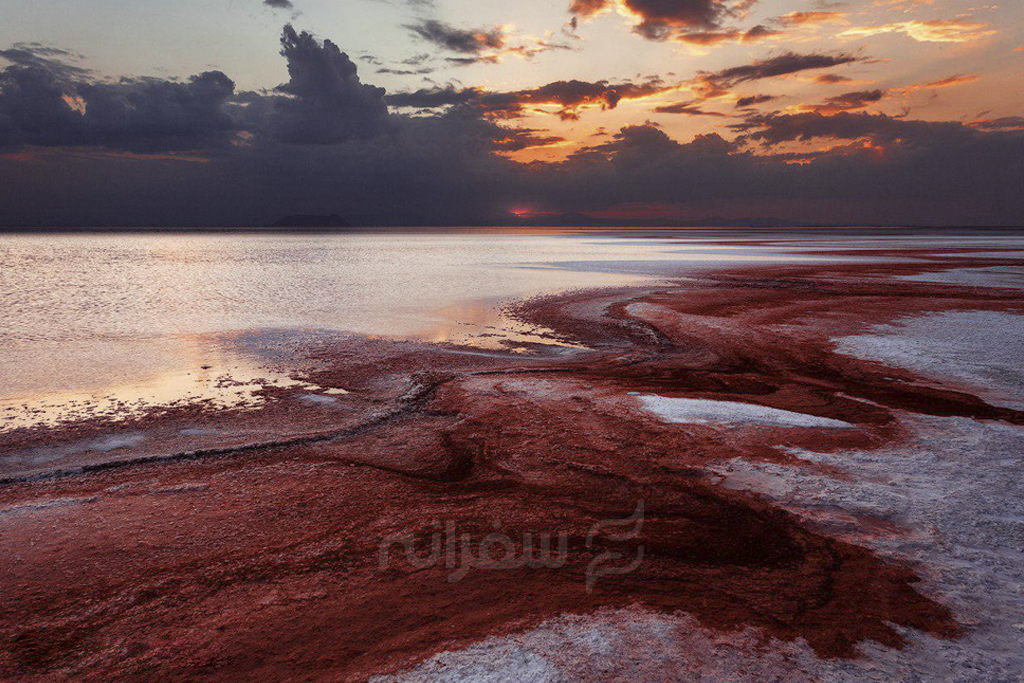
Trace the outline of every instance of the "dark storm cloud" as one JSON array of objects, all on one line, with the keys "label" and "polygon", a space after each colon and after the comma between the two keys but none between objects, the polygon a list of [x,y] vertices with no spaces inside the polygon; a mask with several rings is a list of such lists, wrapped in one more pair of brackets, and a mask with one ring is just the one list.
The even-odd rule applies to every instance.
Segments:
[{"label": "dark storm cloud", "polygon": [[579,107],[596,104],[602,108],[613,109],[623,100],[632,100],[652,95],[667,90],[659,79],[637,84],[631,82],[612,84],[604,81],[592,82],[570,80],[553,82],[535,89],[520,91],[514,94],[519,105],[534,104],[554,104],[560,106],[559,116],[565,119],[576,119]]},{"label": "dark storm cloud", "polygon": [[[718,27],[720,20],[730,12],[726,4],[717,0],[624,0],[626,9],[639,18],[640,22],[636,27],[636,31],[645,37],[656,40],[666,39],[674,29],[705,29]],[[612,0],[571,0],[570,12],[580,16],[591,16],[613,5]]]},{"label": "dark storm cloud", "polygon": [[291,0],[264,0],[264,5],[277,9],[283,9],[290,10],[294,8],[294,6]]},{"label": "dark storm cloud", "polygon": [[506,152],[514,152],[530,148],[547,146],[565,141],[563,137],[546,134],[542,131],[531,129],[507,129],[507,135],[493,137],[496,150]]},{"label": "dark storm cloud", "polygon": [[596,106],[605,109],[614,109],[623,100],[636,99],[666,91],[667,87],[661,80],[654,79],[641,83],[610,83],[606,81],[590,82],[575,80],[553,82],[537,88],[510,92],[492,92],[474,88],[457,89],[450,86],[425,89],[407,93],[399,93],[388,97],[388,101],[392,106],[425,109],[462,105],[471,107],[490,117],[501,118],[515,118],[523,115],[528,106],[553,105],[559,108],[556,113],[561,119],[572,120],[578,118],[580,108],[588,106]]},{"label": "dark storm cloud", "polygon": [[766,103],[777,99],[777,96],[762,94],[757,95],[742,97],[738,99],[735,106],[738,108],[744,108]]},{"label": "dark storm cloud", "polygon": [[422,40],[452,52],[468,54],[478,54],[486,50],[499,50],[505,47],[506,42],[503,31],[499,28],[472,30],[459,29],[443,22],[436,20],[429,19],[405,26]]},{"label": "dark storm cloud", "polygon": [[776,56],[746,64],[721,70],[717,72],[702,72],[692,82],[695,90],[705,99],[729,94],[732,88],[740,84],[793,74],[809,70],[825,69],[857,62],[862,58],[846,54],[831,55],[827,54],[800,54],[792,52],[785,52]]},{"label": "dark storm cloud", "polygon": [[823,113],[832,113],[862,109],[883,99],[886,92],[877,88],[876,90],[851,92],[827,98],[824,103],[805,106],[806,109]]},{"label": "dark storm cloud", "polygon": [[797,114],[779,114],[757,115],[748,117],[744,123],[733,125],[734,129],[745,131],[751,140],[771,145],[794,141],[808,141],[821,138],[844,140],[868,139],[886,148],[928,147],[980,139],[977,131],[958,122],[939,122],[899,119],[882,114],[852,113],[841,113],[825,115],[815,111]]},{"label": "dark storm cloud", "polygon": [[23,50],[0,53],[13,64],[0,72],[0,147],[23,145],[46,146],[98,146],[137,152],[154,152],[216,147],[226,144],[237,128],[226,106],[234,93],[234,82],[221,72],[208,72],[192,77],[183,83],[156,79],[126,79],[112,83],[81,80],[88,74],[82,69],[53,61],[36,53],[26,55]]},{"label": "dark storm cloud", "polygon": [[330,144],[378,133],[389,120],[383,89],[361,83],[354,63],[331,40],[320,43],[309,34],[286,26],[281,37],[281,53],[287,61],[290,79],[271,95],[247,93],[236,96],[234,83],[222,72],[207,72],[180,82],[154,78],[126,79],[113,83],[89,80],[85,71],[24,50],[8,50],[1,55],[13,64],[0,73],[0,146],[26,145],[49,146],[97,146],[136,152],[151,152],[206,149],[225,146],[239,132],[259,133],[278,141],[303,144]]},{"label": "dark storm cloud", "polygon": [[378,69],[377,73],[387,73],[397,75],[423,75],[435,72],[434,67],[424,65],[431,60],[431,55],[427,53],[420,53],[400,61],[396,66],[384,67],[378,62],[375,63],[383,68]]},{"label": "dark storm cloud", "polygon": [[428,67],[422,67],[413,69],[405,68],[382,67],[377,70],[376,73],[381,74],[386,74],[406,76],[415,75],[427,75],[433,73],[435,69]]},{"label": "dark storm cloud", "polygon": [[801,115],[803,125],[793,125],[794,132],[783,137],[799,137],[795,130],[855,140],[867,133],[885,150],[853,145],[813,155],[806,164],[792,164],[792,154],[758,156],[745,151],[741,141],[732,143],[716,135],[699,136],[689,143],[679,143],[654,126],[624,128],[612,142],[582,152],[556,170],[566,182],[538,190],[536,204],[584,211],[587,205],[671,204],[713,216],[741,208],[748,216],[780,216],[790,220],[837,222],[909,222],[1013,224],[1024,218],[1024,202],[1017,192],[1024,178],[1024,134],[981,134],[957,123],[934,124],[855,114],[834,116]]},{"label": "dark storm cloud", "polygon": [[361,83],[356,64],[330,40],[318,41],[308,32],[298,33],[289,24],[284,28],[281,40],[281,54],[286,59],[290,80],[276,89],[283,97],[250,100],[254,109],[267,108],[264,125],[276,139],[286,142],[305,144],[329,144],[341,142],[353,137],[365,137],[380,131],[388,120],[388,109],[384,99],[385,89]]},{"label": "dark storm cloud", "polygon": [[513,44],[503,28],[497,27],[470,30],[460,29],[438,20],[426,19],[417,23],[406,26],[414,35],[427,42],[456,55],[444,58],[447,63],[457,66],[467,66],[475,64],[497,64],[507,55],[513,55],[528,59],[549,51],[566,51],[575,49],[569,45],[542,40],[518,41]]},{"label": "dark storm cloud", "polygon": [[629,9],[643,18],[636,30],[647,38],[662,39],[674,28],[708,28],[717,26],[726,11],[724,3],[713,0],[626,0],[626,4]]},{"label": "dark storm cloud", "polygon": [[[1019,224],[1024,221],[1024,133],[1005,123],[924,122],[851,112],[750,115],[734,126],[736,141],[710,134],[679,142],[654,125],[629,126],[557,164],[519,164],[504,155],[562,141],[543,129],[509,127],[504,119],[539,104],[569,117],[585,106],[615,107],[622,99],[643,97],[667,89],[659,82],[624,83],[557,81],[535,89],[507,92],[446,88],[384,96],[383,90],[362,82],[352,61],[335,44],[286,28],[281,46],[289,71],[289,82],[268,93],[237,93],[226,75],[213,71],[182,82],[140,78],[111,83],[57,70],[22,55],[0,72],[0,205],[7,224],[124,225],[264,224],[290,213],[343,214],[359,224],[422,224],[507,223],[510,207],[529,206],[552,211],[599,214],[623,206],[669,205],[694,218],[731,215],[799,221]],[[786,55],[700,77],[724,87],[803,70],[850,63],[852,56]],[[181,149],[208,163],[189,163],[187,158],[122,153]],[[839,146],[809,144],[805,155],[779,144],[839,141]],[[429,111],[416,117],[388,110],[386,103]]]},{"label": "dark storm cloud", "polygon": [[67,81],[84,78],[90,75],[89,70],[68,62],[76,61],[82,57],[69,51],[36,43],[19,43],[6,50],[0,50],[0,60],[8,62],[16,67],[41,69],[51,74],[54,79],[62,81]]},{"label": "dark storm cloud", "polygon": [[810,70],[826,69],[853,63],[863,59],[847,54],[800,54],[792,52],[785,52],[778,55],[768,58],[714,72],[700,72],[691,82],[692,88],[705,100],[730,94],[733,88],[744,83],[779,77]]},{"label": "dark storm cloud", "polygon": [[756,61],[751,64],[728,68],[718,72],[704,75],[705,80],[722,87],[730,87],[746,82],[787,75],[803,71],[830,68],[859,61],[859,58],[846,54],[833,55],[821,54],[802,54],[786,52],[774,57]]},{"label": "dark storm cloud", "polygon": [[728,115],[718,112],[704,110],[697,106],[697,102],[684,102],[670,105],[659,106],[654,109],[655,113],[670,114],[683,114],[693,116],[726,117]]},{"label": "dark storm cloud", "polygon": [[970,124],[973,127],[985,130],[1024,130],[1024,117],[1017,116],[1011,117],[1003,117],[994,119],[975,121]]},{"label": "dark storm cloud", "polygon": [[405,107],[421,109],[431,109],[466,104],[478,101],[488,94],[484,91],[474,88],[457,89],[450,85],[442,87],[425,88],[409,92],[388,95],[386,99],[389,105],[396,107]]},{"label": "dark storm cloud", "polygon": [[[779,32],[759,24],[750,29],[722,28],[727,19],[743,19],[758,0],[742,0],[731,4],[722,0],[623,0],[622,7],[637,20],[633,30],[647,39],[659,41],[671,39],[686,43],[707,46],[730,42],[755,42],[775,35]],[[616,6],[616,0],[570,0],[570,11],[575,17],[588,17]]]}]

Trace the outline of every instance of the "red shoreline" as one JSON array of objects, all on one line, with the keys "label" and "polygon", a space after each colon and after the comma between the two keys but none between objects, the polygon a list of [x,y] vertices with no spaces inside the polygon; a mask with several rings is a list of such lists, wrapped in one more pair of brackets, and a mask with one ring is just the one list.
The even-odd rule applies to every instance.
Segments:
[{"label": "red shoreline", "polygon": [[[952,267],[1019,265],[1017,260],[956,258],[945,261],[755,267],[715,273],[699,281],[645,289],[579,293],[530,301],[513,309],[518,317],[589,345],[594,351],[557,358],[454,354],[433,345],[360,340],[318,354],[331,365],[310,377],[317,385],[349,388],[345,410],[326,417],[271,400],[261,416],[151,415],[139,425],[153,428],[186,420],[257,420],[307,436],[288,443],[106,468],[54,479],[8,483],[0,488],[1,509],[62,501],[46,515],[16,513],[4,523],[6,554],[0,561],[0,674],[25,680],[237,680],[241,678],[355,680],[409,666],[437,652],[527,627],[555,615],[637,604],[664,611],[686,610],[709,628],[732,630],[754,625],[776,639],[805,639],[821,657],[852,657],[865,639],[901,647],[894,623],[952,639],[963,631],[949,610],[918,591],[914,571],[808,527],[763,499],[717,486],[703,465],[736,457],[791,461],[784,446],[830,451],[891,445],[903,439],[897,416],[904,411],[1024,423],[1024,413],[991,405],[963,388],[936,386],[909,372],[836,354],[831,339],[922,312],[983,309],[1024,313],[1018,292],[886,280],[882,277]],[[382,572],[375,564],[381,539],[410,529],[427,541],[433,520],[445,520],[480,539],[496,519],[509,536],[566,530],[571,538],[566,568],[472,573],[450,584],[444,566],[418,571],[399,563]],[[640,410],[631,392],[746,402],[855,423],[857,430],[754,428],[719,430],[702,425],[667,425]],[[589,550],[582,541],[595,521],[628,517],[639,499],[646,501],[645,560],[634,573],[602,580],[591,595],[584,591],[584,570],[598,549],[619,547],[608,537]],[[21,435],[0,440],[4,450],[42,437]],[[68,430],[69,440],[100,425]]]}]

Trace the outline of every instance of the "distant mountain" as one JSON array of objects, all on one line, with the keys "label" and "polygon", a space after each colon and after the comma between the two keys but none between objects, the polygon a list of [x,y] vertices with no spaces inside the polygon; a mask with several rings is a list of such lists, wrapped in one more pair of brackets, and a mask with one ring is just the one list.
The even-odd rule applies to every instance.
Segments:
[{"label": "distant mountain", "polygon": [[307,229],[322,228],[347,228],[352,226],[349,222],[337,214],[329,215],[293,215],[285,217],[273,223],[271,227],[276,228],[303,228]]}]

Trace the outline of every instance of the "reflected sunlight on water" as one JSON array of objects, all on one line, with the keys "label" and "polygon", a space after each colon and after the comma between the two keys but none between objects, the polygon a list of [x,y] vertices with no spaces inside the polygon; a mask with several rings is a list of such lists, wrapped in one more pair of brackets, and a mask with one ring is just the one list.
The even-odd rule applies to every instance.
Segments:
[{"label": "reflected sunlight on water", "polygon": [[44,417],[77,405],[99,410],[142,401],[153,406],[188,399],[228,402],[241,399],[209,378],[225,377],[244,386],[258,379],[287,381],[234,342],[221,344],[218,338],[252,330],[319,330],[464,343],[495,349],[514,343],[553,343],[541,330],[526,328],[501,316],[500,304],[511,299],[584,287],[629,285],[649,279],[674,262],[711,263],[725,260],[762,260],[771,256],[667,239],[611,239],[607,236],[439,234],[224,235],[127,234],[123,235],[0,235],[0,405],[10,418],[17,411]]}]

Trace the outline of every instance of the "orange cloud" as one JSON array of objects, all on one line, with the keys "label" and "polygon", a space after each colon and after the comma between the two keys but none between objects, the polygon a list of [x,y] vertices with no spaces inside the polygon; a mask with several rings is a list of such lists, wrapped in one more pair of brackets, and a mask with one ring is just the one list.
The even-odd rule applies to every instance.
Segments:
[{"label": "orange cloud", "polygon": [[906,94],[914,92],[937,89],[941,88],[954,86],[979,80],[978,76],[971,74],[962,74],[948,77],[937,81],[926,83],[909,85],[902,88],[895,89],[894,91]]},{"label": "orange cloud", "polygon": [[849,82],[853,80],[848,77],[836,74],[827,73],[815,76],[814,81],[820,84],[826,85],[830,85]]},{"label": "orange cloud", "polygon": [[818,11],[806,11],[802,12],[793,12],[780,16],[775,20],[786,26],[794,26],[817,25],[823,23],[844,21],[847,15],[842,12]]},{"label": "orange cloud", "polygon": [[921,5],[933,5],[936,0],[875,0],[872,4],[876,7],[885,7],[905,11],[915,8]]},{"label": "orange cloud", "polygon": [[690,45],[705,47],[728,43],[754,43],[772,38],[780,33],[764,26],[758,25],[746,31],[742,31],[735,29],[730,29],[719,31],[710,31],[681,33],[674,36],[674,40]]},{"label": "orange cloud", "polygon": [[865,37],[889,33],[903,33],[919,42],[935,42],[964,43],[978,40],[995,35],[997,31],[990,29],[988,24],[958,19],[951,20],[909,21],[882,25],[855,27],[842,32],[839,37]]},{"label": "orange cloud", "polygon": [[1015,116],[992,119],[979,120],[969,123],[972,127],[984,130],[1015,131],[1020,131],[1024,130],[1024,117]]},{"label": "orange cloud", "polygon": [[830,115],[842,112],[863,109],[882,100],[886,94],[884,90],[863,91],[851,92],[827,98],[825,102],[820,104],[802,105],[797,108],[798,111],[813,112],[826,115]]}]

